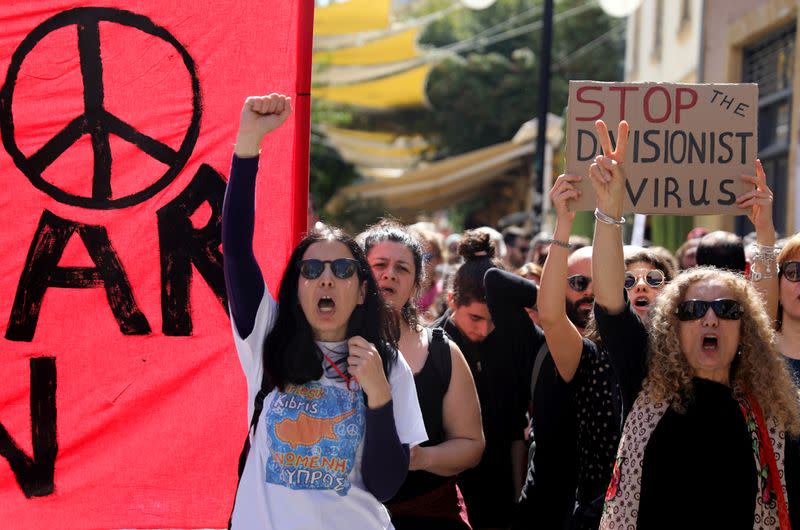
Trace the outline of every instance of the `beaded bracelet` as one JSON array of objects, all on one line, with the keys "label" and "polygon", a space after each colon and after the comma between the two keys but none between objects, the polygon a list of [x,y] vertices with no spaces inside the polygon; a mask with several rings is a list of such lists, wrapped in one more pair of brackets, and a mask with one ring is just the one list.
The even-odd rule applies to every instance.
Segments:
[{"label": "beaded bracelet", "polygon": [[562,241],[555,239],[549,239],[544,242],[550,244],[554,244],[557,246],[568,249],[572,249],[575,248],[575,245],[567,242]]},{"label": "beaded bracelet", "polygon": [[594,216],[596,220],[605,224],[614,225],[625,225],[626,221],[625,217],[621,217],[617,219],[606,214],[597,208],[596,208],[594,212]]}]

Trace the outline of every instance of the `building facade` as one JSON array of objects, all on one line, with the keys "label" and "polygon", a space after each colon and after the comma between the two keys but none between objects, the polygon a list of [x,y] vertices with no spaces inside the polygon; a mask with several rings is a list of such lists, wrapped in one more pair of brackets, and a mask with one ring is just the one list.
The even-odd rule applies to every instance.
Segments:
[{"label": "building facade", "polygon": [[[783,235],[795,233],[800,227],[800,184],[798,120],[800,100],[794,96],[800,89],[796,72],[800,66],[795,50],[797,46],[797,21],[800,10],[800,0],[644,0],[639,8],[629,17],[627,30],[626,81],[701,82],[733,83],[751,82],[759,84],[759,114],[758,118],[759,154],[775,197],[774,214],[776,229]],[[650,227],[656,241],[665,234],[673,239],[693,223],[715,229],[723,229],[745,234],[753,230],[752,226],[744,216],[703,216],[694,218],[652,219]]]},{"label": "building facade", "polygon": [[[703,16],[703,42],[700,64],[701,80],[707,82],[755,82],[759,84],[759,157],[762,161],[774,194],[774,214],[776,229],[783,235],[793,234],[800,229],[800,202],[797,196],[800,191],[798,117],[800,102],[794,95],[800,93],[798,70],[800,64],[796,53],[798,16],[800,9],[799,0],[705,0]],[[749,223],[741,218],[727,224],[726,228],[744,232],[749,231]]]}]

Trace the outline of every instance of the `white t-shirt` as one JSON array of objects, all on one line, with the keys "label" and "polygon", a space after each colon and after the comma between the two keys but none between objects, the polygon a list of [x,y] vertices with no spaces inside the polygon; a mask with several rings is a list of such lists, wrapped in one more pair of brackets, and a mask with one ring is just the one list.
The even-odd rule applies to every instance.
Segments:
[{"label": "white t-shirt", "polygon": [[[319,380],[302,385],[287,385],[285,392],[274,390],[267,395],[255,432],[250,435],[251,446],[237,493],[232,519],[234,529],[380,529],[393,529],[387,510],[364,486],[361,471],[366,408],[360,388],[352,381],[350,391],[344,381],[323,375]],[[258,310],[253,331],[243,340],[238,334],[234,323],[233,329],[237,350],[248,384],[248,425],[253,413],[255,396],[259,392],[263,370],[262,346],[265,336],[272,328],[277,317],[278,306],[266,289]],[[393,402],[393,414],[400,442],[415,446],[427,439],[411,370],[400,354],[389,378]],[[347,343],[318,343],[323,350],[345,350]]]}]

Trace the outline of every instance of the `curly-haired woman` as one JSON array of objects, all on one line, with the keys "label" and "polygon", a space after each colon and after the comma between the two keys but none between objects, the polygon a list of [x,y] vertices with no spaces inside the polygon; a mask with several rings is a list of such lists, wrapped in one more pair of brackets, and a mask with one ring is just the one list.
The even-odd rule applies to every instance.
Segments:
[{"label": "curly-haired woman", "polygon": [[[702,267],[682,273],[662,290],[650,314],[650,355],[647,376],[625,423],[610,486],[607,493],[601,528],[779,528],[800,527],[800,452],[796,438],[800,430],[800,408],[798,396],[776,346],[776,338],[758,291],[742,276],[712,268]],[[606,164],[608,181],[624,182],[625,174],[620,164]]]}]

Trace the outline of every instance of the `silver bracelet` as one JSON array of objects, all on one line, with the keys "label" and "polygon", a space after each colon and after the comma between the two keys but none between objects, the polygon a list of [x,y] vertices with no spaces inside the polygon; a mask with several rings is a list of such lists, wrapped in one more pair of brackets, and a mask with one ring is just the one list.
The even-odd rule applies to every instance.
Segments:
[{"label": "silver bracelet", "polygon": [[[766,279],[771,279],[777,276],[778,272],[777,256],[780,250],[780,247],[762,245],[755,243],[756,252],[753,254],[750,271],[750,277],[751,281],[756,282]],[[757,264],[759,270],[755,270]]]},{"label": "silver bracelet", "polygon": [[606,214],[597,208],[596,208],[594,212],[594,216],[596,220],[602,223],[612,225],[623,225],[627,222],[624,216],[622,216],[618,219],[617,219]]},{"label": "silver bracelet", "polygon": [[550,244],[554,244],[557,246],[568,249],[572,249],[575,248],[575,245],[570,243],[551,238],[551,239],[546,240],[543,242]]}]

